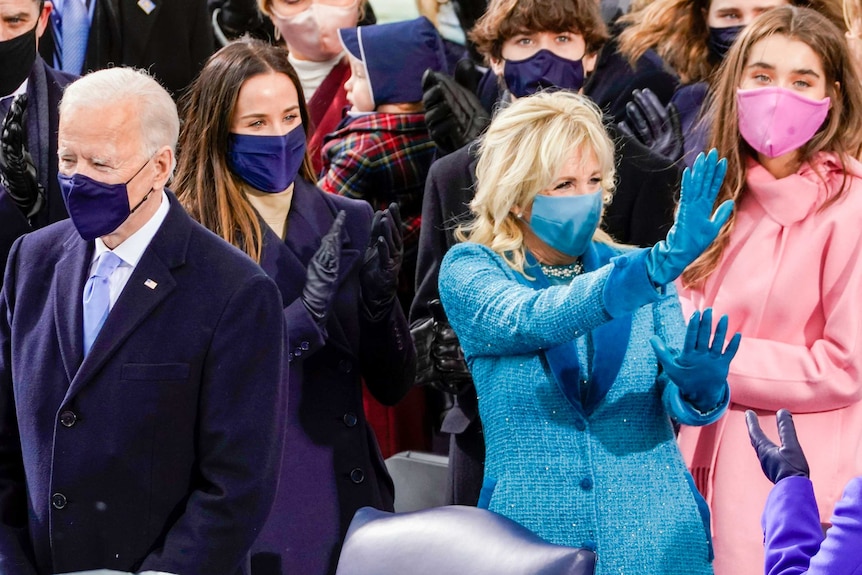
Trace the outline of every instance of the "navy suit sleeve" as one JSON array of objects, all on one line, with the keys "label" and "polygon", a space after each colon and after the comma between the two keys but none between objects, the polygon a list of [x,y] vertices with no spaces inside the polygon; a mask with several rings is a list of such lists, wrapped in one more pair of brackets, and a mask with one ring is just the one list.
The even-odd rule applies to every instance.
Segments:
[{"label": "navy suit sleeve", "polygon": [[296,361],[306,360],[319,350],[326,345],[326,330],[320,327],[302,302],[301,298],[297,298],[283,309],[289,335],[289,347],[286,351],[289,363]]},{"label": "navy suit sleeve", "polygon": [[28,505],[23,463],[14,399],[11,358],[11,325],[14,307],[14,294],[17,254],[21,241],[13,245],[7,266],[5,286],[0,292],[0,573],[7,575],[35,575],[28,536]]},{"label": "navy suit sleeve", "polygon": [[236,572],[268,515],[274,499],[282,449],[287,395],[287,371],[283,348],[287,337],[280,294],[272,281],[262,274],[244,283],[229,300],[215,328],[203,369],[197,429],[199,487],[190,494],[183,512],[168,532],[163,545],[145,559],[139,570],[219,575]]}]

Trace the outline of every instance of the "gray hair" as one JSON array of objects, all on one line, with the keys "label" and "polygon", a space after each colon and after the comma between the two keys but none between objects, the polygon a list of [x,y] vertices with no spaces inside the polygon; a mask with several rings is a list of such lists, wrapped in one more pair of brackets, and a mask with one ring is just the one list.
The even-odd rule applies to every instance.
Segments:
[{"label": "gray hair", "polygon": [[141,138],[147,155],[151,156],[164,146],[169,146],[175,154],[179,132],[179,119],[176,105],[167,91],[150,75],[145,71],[126,67],[115,67],[100,70],[90,73],[73,82],[66,88],[59,107],[61,117],[80,107],[108,107],[119,102],[131,100],[135,103],[141,127]]}]

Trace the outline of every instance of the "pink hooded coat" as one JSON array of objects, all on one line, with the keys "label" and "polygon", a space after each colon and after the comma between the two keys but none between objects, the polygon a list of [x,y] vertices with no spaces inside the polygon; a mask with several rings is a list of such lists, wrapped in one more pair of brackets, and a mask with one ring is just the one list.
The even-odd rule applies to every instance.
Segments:
[{"label": "pink hooded coat", "polygon": [[789,177],[778,180],[753,160],[748,166],[747,187],[737,207],[736,223],[721,261],[700,291],[679,289],[685,315],[712,306],[717,316],[729,315],[729,333],[742,332],[742,344],[730,367],[731,404],[724,418],[704,428],[682,427],[678,443],[697,483],[712,509],[716,575],[762,575],[764,571],[763,537],[759,520],[772,485],[764,476],[750,443],[744,418],[746,408],[758,411],[763,429],[776,441],[775,411],[782,407],[790,409],[810,466],[822,523],[827,523],[847,481],[862,472],[862,272],[862,164],[849,158],[846,162],[847,188],[843,197],[822,210],[823,204],[841,188],[845,173],[836,155],[822,152]]}]

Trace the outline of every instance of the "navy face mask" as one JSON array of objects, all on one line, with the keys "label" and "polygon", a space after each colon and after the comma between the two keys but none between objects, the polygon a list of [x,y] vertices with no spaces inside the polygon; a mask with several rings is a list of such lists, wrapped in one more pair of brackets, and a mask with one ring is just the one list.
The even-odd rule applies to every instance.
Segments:
[{"label": "navy face mask", "polygon": [[710,27],[708,43],[710,54],[722,61],[732,45],[745,26],[730,26],[732,27],[718,28]]},{"label": "navy face mask", "polygon": [[100,182],[82,174],[75,174],[68,176],[58,173],[58,179],[62,195],[73,224],[83,239],[87,241],[110,234],[126,221],[128,217],[138,209],[153,191],[152,187],[136,206],[130,209],[127,185],[149,164],[149,159],[126,183],[110,184]]},{"label": "navy face mask", "polygon": [[283,136],[274,136],[230,134],[227,158],[229,168],[235,175],[254,188],[262,192],[275,193],[284,191],[295,180],[305,156],[306,142],[305,133],[301,124]]},{"label": "navy face mask", "polygon": [[551,89],[577,91],[583,86],[585,75],[582,60],[571,60],[561,57],[546,49],[542,49],[532,56],[526,59],[517,61],[506,60],[504,64],[504,79],[509,90],[515,97],[519,98],[531,95],[542,89]]}]

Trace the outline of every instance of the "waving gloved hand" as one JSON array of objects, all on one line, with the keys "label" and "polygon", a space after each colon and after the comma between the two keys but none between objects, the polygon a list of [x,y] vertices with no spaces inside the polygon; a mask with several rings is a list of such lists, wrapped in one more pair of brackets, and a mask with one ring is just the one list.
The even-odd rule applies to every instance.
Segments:
[{"label": "waving gloved hand", "polygon": [[324,326],[330,313],[332,300],[339,286],[339,269],[343,239],[342,234],[343,225],[346,215],[344,211],[339,211],[329,231],[323,236],[320,246],[310,261],[307,270],[306,280],[301,297],[303,303],[318,325]]},{"label": "waving gloved hand", "polygon": [[618,123],[619,130],[628,136],[639,141],[655,153],[665,158],[672,163],[678,161],[685,151],[683,145],[684,139],[677,107],[672,103],[665,107],[654,93],[648,89],[632,91],[633,100],[626,104],[627,121]]},{"label": "waving gloved hand", "polygon": [[473,91],[457,81],[459,74],[456,68],[456,79],[430,69],[425,72],[422,79],[423,101],[425,109],[425,120],[430,135],[442,155],[450,153],[464,146],[480,135],[490,122],[490,117]]},{"label": "waving gloved hand", "polygon": [[372,224],[370,242],[364,257],[364,262],[360,272],[360,283],[362,300],[368,317],[373,320],[379,320],[389,312],[395,300],[398,278],[403,257],[402,225],[399,207],[393,202],[387,209],[376,212]]},{"label": "waving gloved hand", "polygon": [[7,193],[28,219],[37,214],[44,204],[45,193],[38,179],[37,171],[27,147],[25,119],[28,99],[26,94],[21,94],[15,97],[5,119],[0,137],[0,182],[5,188]]},{"label": "waving gloved hand", "polygon": [[449,323],[442,305],[438,299],[427,302],[432,316],[411,329],[417,349],[417,373],[416,384],[428,385],[440,391],[456,395],[472,384],[472,379],[457,336]]},{"label": "waving gloved hand", "polygon": [[673,282],[714,240],[733,210],[733,200],[727,200],[720,205],[713,215],[713,207],[726,172],[726,159],[718,160],[717,150],[713,149],[706,156],[699,154],[692,167],[684,170],[682,178],[681,195],[675,221],[666,238],[651,248],[647,255],[646,264],[647,273],[651,281],[658,286]]},{"label": "waving gloved hand", "polygon": [[724,348],[728,322],[727,316],[722,316],[717,324],[711,344],[709,339],[712,334],[712,309],[707,307],[702,316],[698,310],[693,314],[688,324],[683,349],[678,351],[668,348],[661,338],[654,335],[650,340],[658,360],[668,377],[678,386],[683,397],[703,413],[707,413],[720,405],[727,392],[727,377],[730,363],[738,350],[741,334],[736,333]]},{"label": "waving gloved hand", "polygon": [[777,446],[765,435],[760,427],[757,416],[753,410],[746,410],[745,417],[751,442],[758,456],[763,472],[772,483],[776,483],[782,479],[793,476],[809,477],[809,467],[797,437],[791,413],[785,409],[780,409],[776,415],[777,425],[781,446]]}]

